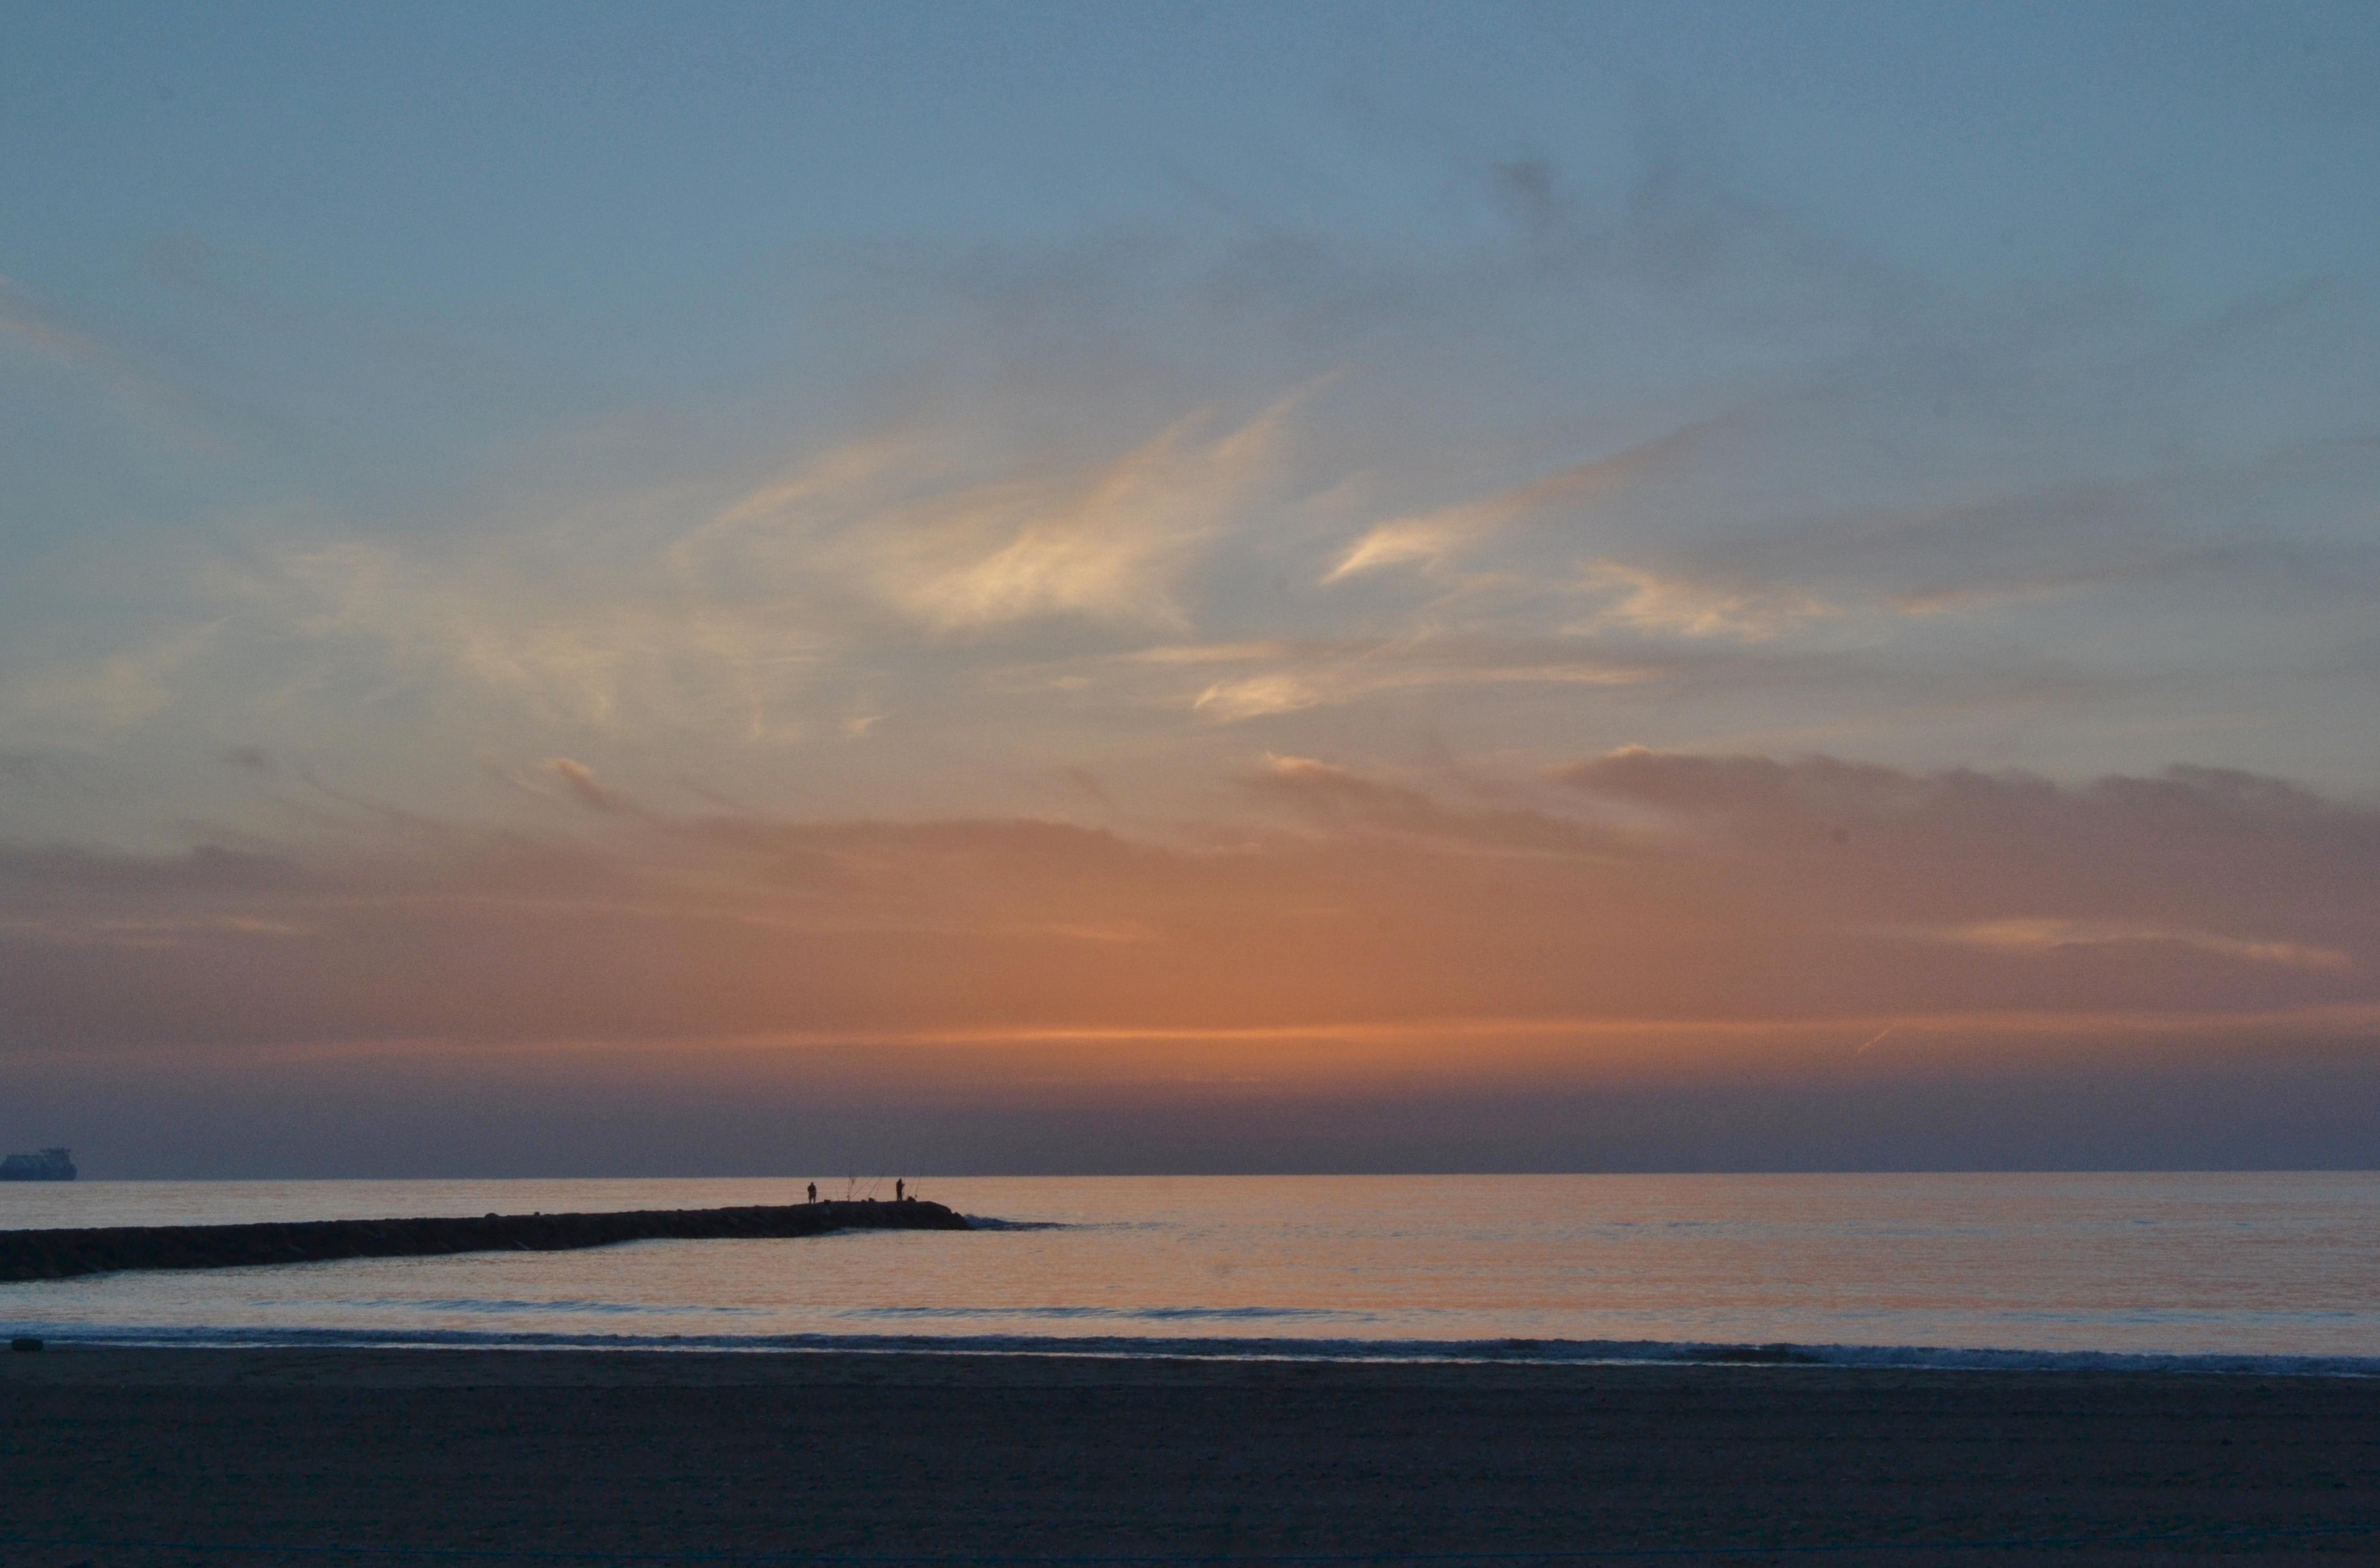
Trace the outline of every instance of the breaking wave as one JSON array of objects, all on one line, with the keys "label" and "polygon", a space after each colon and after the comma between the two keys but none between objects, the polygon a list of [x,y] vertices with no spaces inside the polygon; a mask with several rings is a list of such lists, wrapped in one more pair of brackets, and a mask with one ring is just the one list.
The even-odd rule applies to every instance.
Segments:
[{"label": "breaking wave", "polygon": [[982,1231],[1050,1231],[1075,1228],[1059,1222],[1014,1221],[974,1215],[962,1215],[969,1229]]}]

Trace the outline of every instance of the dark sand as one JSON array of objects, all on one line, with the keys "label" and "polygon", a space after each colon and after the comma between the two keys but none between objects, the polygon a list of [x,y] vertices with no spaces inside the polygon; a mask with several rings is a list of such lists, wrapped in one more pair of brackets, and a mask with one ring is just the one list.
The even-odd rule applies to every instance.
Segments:
[{"label": "dark sand", "polygon": [[[1626,1548],[1971,1540],[2380,1525],[2380,1381],[2208,1376],[1914,1372],[1789,1367],[1411,1366],[860,1355],[53,1349],[0,1356],[0,1537],[84,1540],[372,1545],[548,1552],[1259,1556],[1293,1553],[1559,1552]],[[2182,1543],[1654,1558],[1644,1561],[1890,1562],[2380,1562],[2378,1533]],[[0,1543],[5,1568],[408,1561]]]}]

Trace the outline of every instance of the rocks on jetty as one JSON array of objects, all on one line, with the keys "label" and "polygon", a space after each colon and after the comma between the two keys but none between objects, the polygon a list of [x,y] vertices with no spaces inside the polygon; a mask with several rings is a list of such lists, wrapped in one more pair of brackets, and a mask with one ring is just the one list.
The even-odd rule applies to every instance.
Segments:
[{"label": "rocks on jetty", "polygon": [[47,1280],[121,1270],[221,1268],[371,1258],[432,1256],[492,1250],[568,1250],[656,1239],[790,1238],[853,1229],[966,1230],[966,1219],[941,1204],[910,1200],[898,1202],[833,1202],[720,1209],[177,1226],[0,1231],[0,1282]]}]

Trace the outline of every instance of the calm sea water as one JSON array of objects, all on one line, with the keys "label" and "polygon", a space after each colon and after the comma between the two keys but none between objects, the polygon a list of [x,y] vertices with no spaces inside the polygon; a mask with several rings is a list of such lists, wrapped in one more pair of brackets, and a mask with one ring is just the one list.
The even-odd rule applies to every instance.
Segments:
[{"label": "calm sea water", "polygon": [[[1008,1225],[968,1233],[865,1233],[787,1241],[655,1242],[574,1253],[497,1253],[0,1284],[0,1329],[56,1338],[155,1342],[669,1345],[752,1349],[839,1344],[1324,1355],[1440,1355],[1618,1359],[1700,1355],[1712,1346],[1795,1344],[1828,1360],[2072,1366],[2189,1358],[2186,1365],[2380,1373],[2380,1174],[2231,1174],[1048,1178],[927,1181],[921,1195]],[[799,1201],[795,1180],[0,1185],[0,1228],[579,1210]]]}]

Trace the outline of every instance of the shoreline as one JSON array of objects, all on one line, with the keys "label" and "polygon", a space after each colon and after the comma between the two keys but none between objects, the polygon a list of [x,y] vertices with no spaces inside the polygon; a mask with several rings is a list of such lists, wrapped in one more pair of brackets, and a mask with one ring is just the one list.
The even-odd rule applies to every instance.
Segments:
[{"label": "shoreline", "polygon": [[1002,1347],[826,1343],[737,1348],[693,1345],[165,1343],[44,1339],[38,1352],[0,1351],[0,1386],[152,1381],[161,1386],[222,1381],[267,1382],[298,1370],[308,1381],[353,1376],[364,1387],[387,1381],[431,1386],[548,1381],[574,1386],[771,1385],[893,1376],[930,1382],[1111,1384],[1122,1387],[1289,1380],[1303,1385],[1468,1381],[1502,1388],[1633,1380],[1786,1380],[1883,1386],[1900,1380],[2033,1381],[2048,1388],[2081,1382],[2217,1384],[2263,1381],[2374,1387],[2380,1400],[2380,1379],[2373,1375],[2243,1367],[2204,1371],[2168,1366],[2033,1366],[1684,1356],[1653,1359],[1434,1355],[1317,1356],[1239,1352],[1120,1352],[1060,1344]]},{"label": "shoreline", "polygon": [[1325,1367],[1435,1366],[1462,1367],[1777,1369],[1808,1373],[1880,1374],[1896,1372],[2059,1378],[2104,1376],[2204,1379],[2279,1378],[2380,1380],[2380,1356],[2218,1353],[2162,1353],[1961,1347],[1690,1342],[1392,1341],[1091,1336],[810,1335],[686,1338],[680,1336],[485,1334],[449,1330],[365,1335],[333,1330],[121,1331],[95,1334],[63,1326],[30,1322],[4,1331],[39,1340],[42,1354],[506,1355],[721,1357],[845,1356],[1160,1363],[1271,1364]]}]

